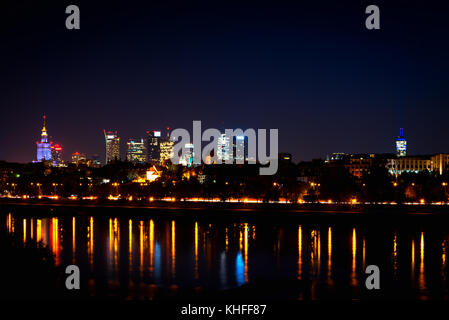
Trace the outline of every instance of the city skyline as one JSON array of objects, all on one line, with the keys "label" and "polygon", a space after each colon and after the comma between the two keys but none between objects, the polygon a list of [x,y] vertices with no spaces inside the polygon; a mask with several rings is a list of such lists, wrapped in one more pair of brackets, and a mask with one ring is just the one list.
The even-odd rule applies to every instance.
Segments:
[{"label": "city skyline", "polygon": [[4,280],[0,289],[5,300],[144,301],[151,314],[163,314],[167,319],[185,317],[254,318],[301,314],[308,301],[449,300],[449,42],[449,1],[294,0],[238,1],[64,1],[7,0],[2,6],[0,65],[0,107],[0,243]]},{"label": "city skyline", "polygon": [[[351,174],[361,176],[362,172],[373,165],[371,158],[380,156],[386,160],[385,156],[390,155],[386,167],[391,174],[399,174],[403,171],[420,171],[424,169],[431,171],[437,171],[441,175],[445,169],[447,160],[442,159],[447,157],[444,152],[422,155],[415,154],[413,155],[407,154],[407,142],[404,132],[404,128],[400,128],[395,141],[395,157],[393,151],[379,154],[373,153],[354,153],[340,152],[326,153],[325,162],[349,159],[352,166],[348,168]],[[120,149],[120,137],[117,130],[103,130],[105,141],[105,158],[104,165],[117,160],[143,164],[162,164],[172,156],[174,142],[170,136],[170,127],[166,127],[164,132],[156,130],[146,130],[147,138],[128,138],[125,144],[126,150]],[[53,166],[64,165],[61,145],[49,141],[46,126],[46,116],[44,115],[40,142],[36,142],[37,150],[37,159],[31,162],[52,161]],[[235,142],[231,143],[226,134],[222,132],[217,141],[217,159],[223,161],[230,159],[229,154],[231,147],[234,151],[234,162],[239,156],[235,156],[236,149],[242,149],[244,156],[247,148],[244,136],[237,136]],[[70,154],[71,163],[89,163],[96,166],[102,165],[98,159],[98,154],[87,155],[83,152],[75,151]],[[186,143],[187,159],[181,159],[179,164],[191,167],[193,159],[193,143]],[[280,152],[279,156],[286,154],[289,155],[289,161],[294,162],[290,153]],[[204,164],[210,164],[210,159]],[[356,173],[353,167],[358,168]],[[324,158],[316,158],[322,161]]]},{"label": "city skyline", "polygon": [[[323,159],[330,154],[336,153],[353,154],[364,154],[375,153],[380,154],[397,153],[399,157],[400,152],[398,148],[404,148],[407,150],[407,154],[418,155],[427,155],[432,154],[447,153],[447,149],[442,148],[434,150],[434,152],[423,153],[413,148],[414,152],[409,152],[409,146],[406,142],[405,146],[398,147],[398,141],[406,141],[404,138],[404,128],[401,127],[399,136],[391,137],[391,145],[389,150],[385,146],[381,152],[376,152],[370,151],[369,146],[368,148],[364,148],[365,152],[354,150],[353,152],[342,150],[323,151],[317,157],[304,159],[299,159],[293,155],[296,162],[305,161],[309,161],[315,159]],[[81,152],[90,156],[97,156],[99,155],[104,159],[106,155],[104,148],[104,135],[102,140],[103,144],[101,150],[94,150],[91,152],[85,152],[85,149],[80,143],[78,147],[68,151],[64,145],[64,152],[62,152],[60,144],[48,141],[54,137],[52,134],[47,136],[49,148],[57,146],[62,154],[62,159],[65,161],[69,161],[74,153]],[[127,158],[127,151],[124,147],[128,144],[123,141],[123,148],[119,148],[120,150],[118,160],[124,160]],[[34,158],[28,161],[9,161],[7,159],[0,159],[0,161],[16,162],[21,163],[32,162],[38,160],[36,156]],[[136,138],[128,138],[124,141],[138,139],[146,140],[144,133],[140,135],[136,135]],[[114,132],[120,139],[119,130],[108,130],[108,132]],[[146,133],[147,137],[150,131],[146,130],[139,130]],[[44,126],[45,130],[46,115],[44,115]],[[280,150],[280,152],[291,152],[288,150]],[[103,134],[106,135],[106,130],[103,128]],[[163,131],[154,130],[152,132],[161,132]],[[105,164],[106,160],[101,162]],[[157,128],[164,127],[165,126],[160,126]],[[41,129],[41,136],[42,134],[42,127]],[[48,130],[45,131],[46,135]],[[166,129],[170,129],[168,126]],[[144,147],[148,149],[148,146]]]},{"label": "city skyline", "polygon": [[125,8],[97,3],[82,3],[82,28],[72,33],[63,26],[65,4],[52,6],[31,3],[23,8],[12,5],[2,22],[5,46],[1,54],[5,63],[0,102],[7,111],[0,120],[0,160],[26,162],[34,158],[31,145],[40,129],[37,119],[44,113],[51,115],[50,133],[66,151],[81,151],[91,155],[103,149],[102,128],[118,130],[123,138],[144,137],[145,129],[162,127],[186,128],[193,119],[201,120],[206,127],[255,128],[279,128],[280,150],[292,153],[295,161],[324,157],[326,153],[338,152],[359,153],[382,153],[391,151],[398,128],[406,127],[410,154],[428,154],[446,152],[449,94],[446,89],[449,78],[449,61],[445,54],[448,46],[444,39],[449,27],[444,15],[448,4],[434,3],[422,7],[417,2],[406,5],[387,3],[381,5],[381,30],[370,31],[365,28],[365,5],[351,1],[343,3],[269,3],[259,6],[256,13],[248,6],[229,3],[198,3],[173,7],[167,4],[142,4]]},{"label": "city skyline", "polygon": [[[160,146],[162,142],[169,142],[170,127],[166,127],[164,132],[157,130],[146,130],[146,137],[130,138],[126,139],[124,143],[120,144],[120,136],[117,130],[103,130],[104,138],[106,142],[106,149],[103,148],[105,161],[101,161],[102,165],[114,160],[118,160],[145,163],[150,163],[157,164],[161,159],[161,150]],[[46,124],[46,115],[43,115],[43,127],[41,130],[41,141],[36,141],[37,151],[37,157],[25,162],[40,162],[44,160],[52,160],[55,166],[61,159],[65,162],[73,161],[74,156],[78,157],[80,154],[89,159],[98,161],[98,157],[101,152],[88,153],[84,152],[82,147],[76,150],[63,152],[61,146],[57,143],[50,141],[51,136],[48,135]],[[399,128],[399,135],[394,139],[394,145],[390,151],[378,153],[372,152],[346,152],[342,150],[335,152],[324,152],[321,156],[313,159],[329,159],[329,156],[336,155],[367,154],[394,154],[398,157],[428,155],[433,155],[445,153],[444,150],[429,154],[418,153],[412,154],[407,152],[408,149],[407,140],[404,133],[404,128]],[[228,159],[229,140],[223,132],[218,141],[218,158],[224,160]],[[233,146],[246,150],[246,146],[240,145],[237,140]],[[280,153],[289,153],[288,150],[279,150]],[[307,160],[299,160],[294,162],[309,161]],[[55,162],[56,158],[60,160]],[[112,144],[112,147],[107,146]]]}]

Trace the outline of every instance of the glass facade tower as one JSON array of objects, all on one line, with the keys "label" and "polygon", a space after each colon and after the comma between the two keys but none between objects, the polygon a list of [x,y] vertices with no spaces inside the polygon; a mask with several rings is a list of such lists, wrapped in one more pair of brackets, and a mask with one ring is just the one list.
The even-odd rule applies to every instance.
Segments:
[{"label": "glass facade tower", "polygon": [[144,141],[143,139],[129,139],[127,142],[128,149],[127,150],[127,161],[129,161],[135,163],[145,163],[146,161],[146,150],[145,146]]},{"label": "glass facade tower", "polygon": [[105,138],[106,150],[105,162],[106,164],[114,160],[119,160],[120,158],[120,139],[117,134],[117,131],[104,131]]}]

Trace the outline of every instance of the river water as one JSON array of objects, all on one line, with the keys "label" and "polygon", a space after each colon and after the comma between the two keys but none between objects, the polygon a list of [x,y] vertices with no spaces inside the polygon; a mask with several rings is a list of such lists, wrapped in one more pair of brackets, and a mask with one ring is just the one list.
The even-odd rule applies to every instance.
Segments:
[{"label": "river water", "polygon": [[[153,210],[134,212],[132,208],[115,210],[74,208],[70,209],[24,207],[1,209],[0,231],[14,234],[25,240],[32,239],[44,242],[54,254],[56,264],[62,266],[73,264],[80,266],[83,287],[89,296],[135,299],[157,299],[195,297],[219,294],[242,286],[255,289],[249,292],[268,299],[448,299],[448,262],[449,226],[445,219],[414,216],[391,219],[387,217],[379,219],[337,213],[326,215],[312,213],[284,216],[273,214],[260,217],[255,213],[245,215],[196,213],[179,210],[172,214],[161,214]],[[380,268],[381,290],[366,290],[366,266],[374,264]]]}]

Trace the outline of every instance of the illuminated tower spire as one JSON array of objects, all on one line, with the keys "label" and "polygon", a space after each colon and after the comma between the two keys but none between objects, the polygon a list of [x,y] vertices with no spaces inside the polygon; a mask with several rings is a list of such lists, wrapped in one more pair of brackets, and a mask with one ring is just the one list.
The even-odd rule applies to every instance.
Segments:
[{"label": "illuminated tower spire", "polygon": [[48,137],[46,129],[46,117],[47,116],[43,115],[43,126],[41,136],[41,143],[47,143],[48,141]]},{"label": "illuminated tower spire", "polygon": [[43,119],[43,126],[41,134],[41,138],[40,142],[37,143],[37,161],[44,161],[51,160],[52,156],[51,149],[51,143],[48,142],[48,136],[46,128],[46,117],[44,114]]},{"label": "illuminated tower spire", "polygon": [[400,135],[397,137],[396,142],[396,147],[397,155],[398,157],[402,157],[406,156],[407,144],[407,142],[404,136],[404,129],[402,128],[400,128]]}]

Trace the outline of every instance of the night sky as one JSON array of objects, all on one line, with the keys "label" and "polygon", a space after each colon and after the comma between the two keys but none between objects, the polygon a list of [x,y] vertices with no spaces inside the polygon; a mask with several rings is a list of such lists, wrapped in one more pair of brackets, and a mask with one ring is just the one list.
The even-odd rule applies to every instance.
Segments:
[{"label": "night sky", "polygon": [[[47,128],[52,140],[64,146],[63,158],[69,160],[72,152],[97,153],[104,160],[104,129],[119,131],[123,155],[127,138],[145,137],[145,131],[167,127],[192,129],[192,120],[202,120],[203,128],[279,128],[280,151],[292,153],[295,161],[322,158],[333,152],[362,153],[394,153],[394,140],[403,126],[411,154],[448,153],[449,79],[449,4],[435,1],[258,1],[251,2],[224,0],[194,1],[58,1],[54,2],[13,0],[0,3],[0,103],[2,112],[0,122],[0,160],[28,162],[36,158],[35,141],[39,140],[43,114],[47,114]],[[81,30],[67,30],[65,9],[68,4],[78,4],[81,14]],[[380,6],[381,30],[367,30],[365,9],[370,3]]]}]

